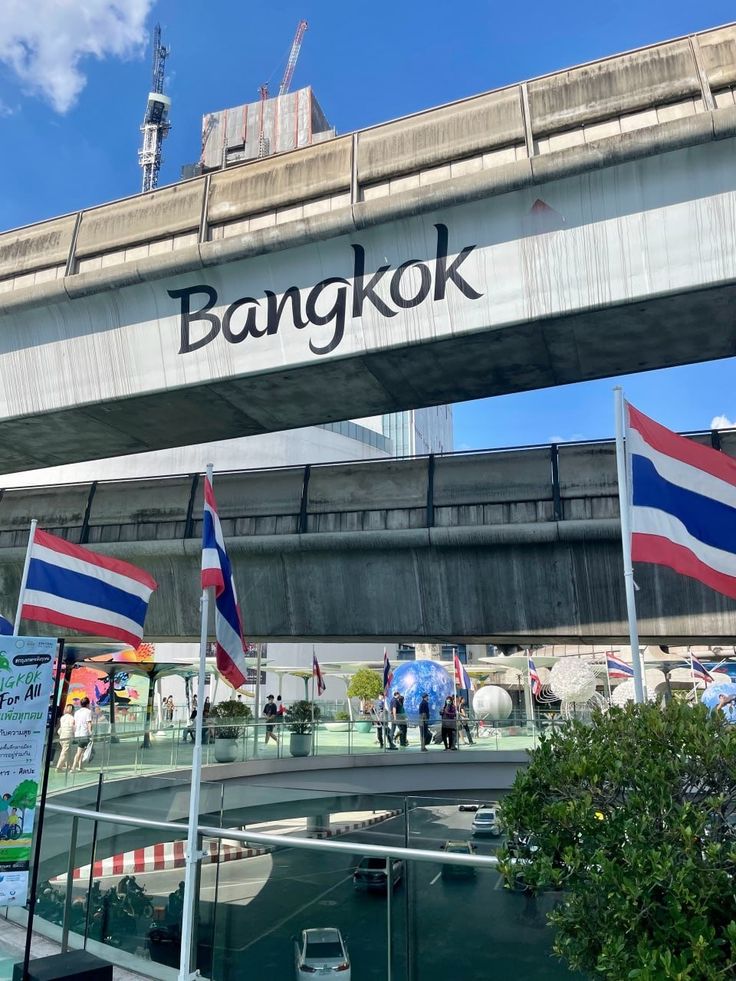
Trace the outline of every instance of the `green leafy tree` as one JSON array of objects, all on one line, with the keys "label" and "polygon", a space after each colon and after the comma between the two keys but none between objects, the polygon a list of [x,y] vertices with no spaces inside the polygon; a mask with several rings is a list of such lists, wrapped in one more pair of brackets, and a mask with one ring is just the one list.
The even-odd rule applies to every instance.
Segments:
[{"label": "green leafy tree", "polygon": [[502,814],[509,841],[500,858],[507,886],[561,890],[561,900],[549,918],[556,929],[555,952],[572,967],[606,979],[704,981],[736,976],[736,731],[720,714],[673,700],[666,710],[651,704],[595,713],[589,726],[575,721],[542,740],[503,803]]},{"label": "green leafy tree", "polygon": [[377,698],[383,690],[383,680],[380,673],[370,668],[359,668],[352,677],[347,690],[348,696],[366,700],[372,700]]},{"label": "green leafy tree", "polygon": [[23,780],[15,789],[12,794],[9,802],[9,806],[18,808],[24,810],[35,808],[38,792],[38,785],[36,781],[32,780]]}]

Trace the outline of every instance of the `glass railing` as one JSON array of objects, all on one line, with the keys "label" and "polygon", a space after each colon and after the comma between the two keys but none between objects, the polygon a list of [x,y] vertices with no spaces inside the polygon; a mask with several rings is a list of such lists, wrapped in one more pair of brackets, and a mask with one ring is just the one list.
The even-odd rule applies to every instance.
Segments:
[{"label": "glass railing", "polygon": [[[552,936],[545,915],[559,896],[529,897],[504,889],[495,856],[503,834],[477,833],[473,826],[476,801],[392,797],[374,801],[373,816],[339,826],[342,832],[326,841],[313,812],[286,833],[274,819],[270,831],[220,826],[230,811],[200,818],[199,835],[207,857],[199,869],[196,924],[196,967],[211,981],[234,981],[263,975],[281,979],[319,975],[323,967],[347,965],[326,975],[358,981],[432,981],[460,975],[466,981],[483,981],[490,976],[538,981],[573,977],[550,956]],[[47,818],[55,833],[44,846],[41,868],[43,880],[35,910],[34,928],[62,949],[81,947],[148,977],[174,980],[178,968],[181,936],[183,868],[164,859],[186,836],[185,822],[155,819],[105,810],[104,791],[101,810],[50,803]],[[145,867],[143,841],[160,856],[155,870],[134,872],[126,863]],[[21,923],[28,914],[18,909],[10,918]],[[324,818],[334,831],[338,826],[335,814]],[[207,808],[219,797],[213,786]],[[103,864],[93,865],[95,846]],[[0,951],[7,931],[0,931]]]},{"label": "glass railing", "polygon": [[[316,723],[305,732],[295,732],[285,723],[253,722],[242,726],[236,738],[219,738],[216,725],[208,724],[204,732],[203,765],[209,765],[295,757],[376,754],[391,752],[394,748],[405,753],[417,753],[422,749],[419,727],[409,726],[406,731],[406,745],[402,745],[401,732],[361,719],[352,722],[330,721]],[[188,724],[172,724],[164,728],[105,731],[95,731],[93,738],[93,756],[79,770],[57,769],[60,756],[58,745],[50,775],[50,793],[54,793],[96,783],[100,772],[104,773],[107,780],[128,778],[191,768],[194,733]],[[509,721],[489,723],[472,721],[451,735],[459,752],[528,750],[538,745],[539,725]],[[444,751],[441,726],[431,726],[430,754]]]}]

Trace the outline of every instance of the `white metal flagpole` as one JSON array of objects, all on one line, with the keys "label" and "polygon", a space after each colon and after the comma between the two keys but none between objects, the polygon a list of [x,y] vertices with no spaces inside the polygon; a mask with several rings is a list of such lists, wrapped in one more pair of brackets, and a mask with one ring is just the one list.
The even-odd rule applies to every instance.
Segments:
[{"label": "white metal flagpole", "polygon": [[688,656],[690,661],[691,675],[691,679],[694,699],[697,703],[697,684],[696,680],[695,675],[692,652],[688,646]]},{"label": "white metal flagpole", "polygon": [[619,498],[623,561],[627,610],[636,703],[642,704],[647,696],[640,655],[636,614],[635,591],[631,553],[631,538],[629,500],[629,493],[624,440],[624,405],[623,392],[621,386],[616,386],[614,390],[615,396],[616,456]]},{"label": "white metal flagpole", "polygon": [[[195,738],[192,762],[192,773],[186,854],[185,883],[181,936],[179,981],[187,981],[198,976],[196,965],[196,952],[193,947],[198,865],[204,854],[198,850],[197,828],[199,820],[203,730],[203,717],[209,613],[211,587],[203,588],[200,600],[201,621],[197,694],[197,712],[195,722]],[[213,480],[213,464],[208,464],[206,470],[209,480]]]},{"label": "white metal flagpole", "polygon": [[37,525],[37,519],[32,519],[30,526],[29,537],[20,586],[17,608],[15,617],[13,635],[18,636],[25,593],[31,556],[31,552],[35,536]]}]

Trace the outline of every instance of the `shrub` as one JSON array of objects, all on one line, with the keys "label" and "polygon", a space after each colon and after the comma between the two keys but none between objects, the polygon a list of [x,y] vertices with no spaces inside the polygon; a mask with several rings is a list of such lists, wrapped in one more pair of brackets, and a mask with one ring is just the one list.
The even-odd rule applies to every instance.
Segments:
[{"label": "shrub", "polygon": [[245,724],[252,716],[250,707],[241,702],[231,700],[216,704],[211,710],[208,723],[213,727],[215,738],[228,738],[235,739],[239,737],[243,731]]},{"label": "shrub", "polygon": [[347,690],[348,696],[366,700],[372,700],[378,697],[383,690],[383,680],[381,674],[374,670],[366,667],[359,669],[352,677]]},{"label": "shrub", "polygon": [[521,881],[531,892],[547,888],[562,890],[562,900],[548,918],[556,928],[555,951],[573,968],[607,979],[704,981],[730,976],[736,957],[736,829],[736,730],[720,714],[674,701],[665,709],[650,704],[594,713],[590,726],[574,721],[544,738],[502,804],[502,818],[510,839],[500,858],[507,885]]},{"label": "shrub", "polygon": [[313,730],[313,722],[316,723],[319,719],[321,714],[320,707],[308,700],[298,700],[291,705],[287,710],[285,716],[286,723],[288,724],[291,732],[297,734],[310,734]]}]

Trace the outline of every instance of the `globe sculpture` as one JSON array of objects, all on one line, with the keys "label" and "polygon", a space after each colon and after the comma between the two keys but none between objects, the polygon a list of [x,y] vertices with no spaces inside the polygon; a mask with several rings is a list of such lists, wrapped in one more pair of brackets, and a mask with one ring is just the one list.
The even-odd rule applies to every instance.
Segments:
[{"label": "globe sculpture", "polygon": [[[707,686],[701,697],[701,701],[712,711],[716,709],[718,705],[720,695],[725,695],[727,696],[736,695],[736,684],[732,683],[721,683],[717,684],[711,684]],[[721,710],[726,719],[731,723],[736,724],[736,705],[733,703],[727,705]]]},{"label": "globe sculpture", "polygon": [[473,696],[472,702],[473,712],[476,717],[484,720],[497,721],[506,719],[511,716],[513,708],[512,699],[506,690],[498,686],[486,685],[478,690]]},{"label": "globe sculpture", "polygon": [[[662,687],[666,684],[664,673],[658,669],[645,669],[645,678],[647,693],[647,701],[655,702],[661,691]],[[611,703],[616,706],[623,707],[626,703],[635,701],[635,684],[633,679],[629,679],[620,683],[612,690]]]},{"label": "globe sculpture", "polygon": [[429,694],[430,714],[430,722],[437,722],[440,718],[439,711],[447,696],[453,694],[453,682],[450,675],[440,663],[428,660],[415,660],[401,663],[395,668],[390,688],[390,695],[399,690],[404,696],[404,704],[408,719],[411,724],[417,724],[419,720],[418,710],[422,695],[425,691]]},{"label": "globe sculpture", "polygon": [[566,657],[557,661],[550,672],[549,687],[551,694],[560,700],[560,714],[565,719],[582,718],[587,716],[593,707],[603,708],[604,701],[596,692],[596,676],[590,664],[578,658]]}]

